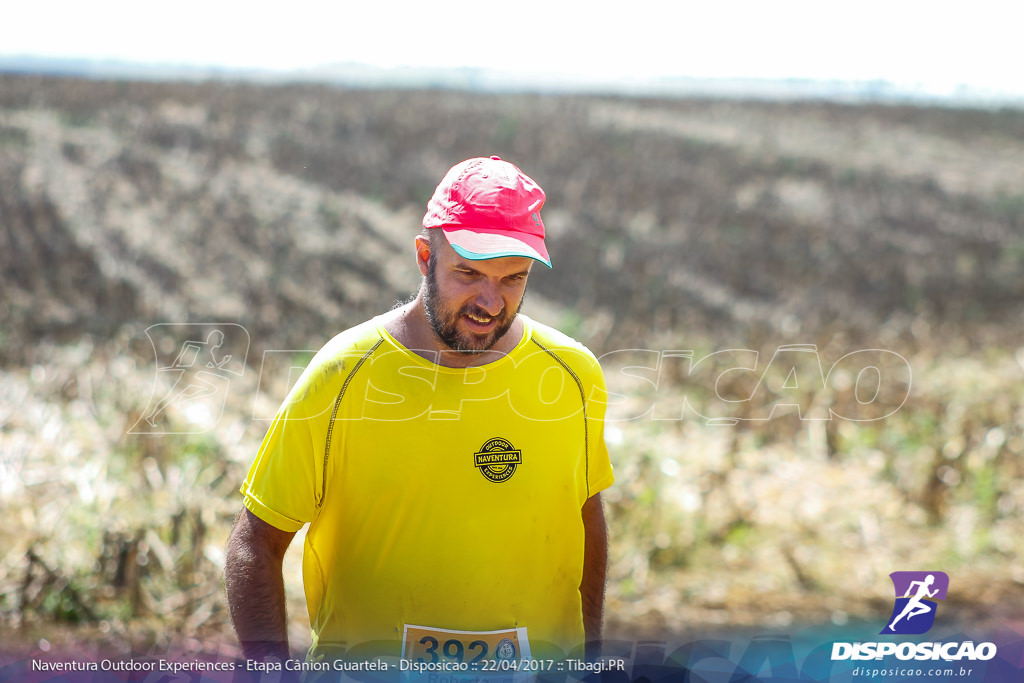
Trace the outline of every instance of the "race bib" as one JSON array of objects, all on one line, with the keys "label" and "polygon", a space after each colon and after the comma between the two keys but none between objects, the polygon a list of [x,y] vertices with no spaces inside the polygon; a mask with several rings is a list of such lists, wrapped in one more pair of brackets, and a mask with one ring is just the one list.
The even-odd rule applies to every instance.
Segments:
[{"label": "race bib", "polygon": [[[510,663],[514,668],[519,662],[531,659],[526,627],[489,631],[468,631],[444,629],[406,624],[404,628],[402,654],[402,659],[426,668],[432,665],[454,664],[463,665],[472,671],[498,670],[495,664]],[[509,667],[499,667],[507,671]]]}]

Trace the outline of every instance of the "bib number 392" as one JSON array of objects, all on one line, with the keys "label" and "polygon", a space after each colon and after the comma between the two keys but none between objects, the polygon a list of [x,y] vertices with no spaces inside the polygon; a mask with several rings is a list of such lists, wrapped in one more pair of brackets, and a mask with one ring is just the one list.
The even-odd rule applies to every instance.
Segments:
[{"label": "bib number 392", "polygon": [[525,627],[491,631],[467,631],[444,629],[406,624],[404,628],[402,658],[422,665],[437,664],[444,662],[466,664],[473,668],[481,667],[491,661],[517,662],[524,659],[530,659],[530,649]]}]

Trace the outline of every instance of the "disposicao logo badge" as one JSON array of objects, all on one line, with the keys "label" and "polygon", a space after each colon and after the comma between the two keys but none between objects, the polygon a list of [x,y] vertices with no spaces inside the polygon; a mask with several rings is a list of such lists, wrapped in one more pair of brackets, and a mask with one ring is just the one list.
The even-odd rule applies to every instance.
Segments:
[{"label": "disposicao logo badge", "polygon": [[[989,642],[982,642],[949,640],[930,642],[900,642],[897,638],[895,642],[834,642],[832,646],[831,661],[876,661],[894,657],[902,662],[915,661],[971,662],[992,660],[998,653],[996,644]],[[934,624],[938,600],[945,600],[950,579],[945,573],[937,571],[906,571],[890,573],[895,592],[894,608],[882,635],[920,635],[930,630]],[[853,676],[868,675],[872,669],[853,669]],[[923,673],[919,670],[914,678],[901,678],[898,680],[918,680]],[[968,675],[972,670],[960,669],[964,681]],[[898,669],[892,669],[889,674],[894,675]]]},{"label": "disposicao logo badge", "polygon": [[936,616],[937,600],[944,600],[948,591],[949,581],[948,575],[939,571],[898,571],[890,574],[895,592],[895,604],[887,625],[879,634],[919,635],[925,633],[932,628]]}]

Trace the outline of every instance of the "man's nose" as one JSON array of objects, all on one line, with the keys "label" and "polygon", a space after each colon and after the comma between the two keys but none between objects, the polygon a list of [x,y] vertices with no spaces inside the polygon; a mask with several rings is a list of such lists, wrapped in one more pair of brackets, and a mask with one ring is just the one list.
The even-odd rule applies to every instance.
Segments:
[{"label": "man's nose", "polygon": [[478,290],[475,304],[485,311],[491,316],[497,316],[504,307],[504,303],[499,288],[491,283],[486,283]]}]

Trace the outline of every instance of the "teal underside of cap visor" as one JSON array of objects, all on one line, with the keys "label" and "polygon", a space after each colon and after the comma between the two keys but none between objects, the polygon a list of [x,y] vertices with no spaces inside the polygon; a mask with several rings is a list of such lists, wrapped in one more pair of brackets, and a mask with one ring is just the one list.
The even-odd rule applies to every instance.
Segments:
[{"label": "teal underside of cap visor", "polygon": [[469,251],[459,246],[452,244],[453,249],[462,257],[472,260],[485,260],[504,257],[524,257],[533,259],[543,264],[549,268],[553,268],[550,262],[533,254],[514,251],[510,251],[497,253],[481,254]]}]

